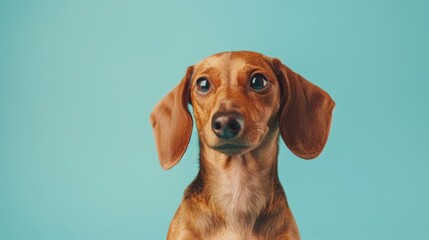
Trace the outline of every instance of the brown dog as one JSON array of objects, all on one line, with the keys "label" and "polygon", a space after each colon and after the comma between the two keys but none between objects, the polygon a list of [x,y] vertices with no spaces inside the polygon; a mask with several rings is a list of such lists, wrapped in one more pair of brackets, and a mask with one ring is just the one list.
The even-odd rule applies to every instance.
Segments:
[{"label": "brown dog", "polygon": [[176,165],[183,155],[189,143],[192,130],[192,118],[188,109],[188,104],[192,105],[199,135],[200,155],[200,169],[198,175],[185,192],[183,200],[170,226],[167,239],[211,239],[216,240],[243,239],[299,239],[299,233],[277,174],[277,164],[279,133],[289,149],[298,156],[305,159],[311,159],[317,157],[324,147],[329,134],[332,112],[335,104],[328,94],[288,68],[277,59],[267,57],[259,53],[242,51],[220,53],[209,57],[189,68],[179,85],[157,104],[150,117],[154,132],[159,159],[162,167],[168,169]]}]

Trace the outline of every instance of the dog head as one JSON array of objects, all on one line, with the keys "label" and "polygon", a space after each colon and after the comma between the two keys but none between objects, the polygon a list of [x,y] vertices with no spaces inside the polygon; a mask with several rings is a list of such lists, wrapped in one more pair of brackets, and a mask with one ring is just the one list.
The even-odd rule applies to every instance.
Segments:
[{"label": "dog head", "polygon": [[180,160],[187,148],[192,130],[192,118],[188,109],[188,104],[192,105],[199,136],[201,143],[210,148],[227,155],[243,154],[256,148],[269,136],[277,136],[279,132],[284,142],[293,153],[302,158],[309,159],[317,157],[325,146],[329,132],[334,102],[327,93],[291,70],[277,59],[268,57],[255,52],[240,51],[220,53],[209,57],[190,67],[181,82],[163,99],[155,107],[150,118],[153,127],[159,158],[163,168],[168,169],[174,166]]}]

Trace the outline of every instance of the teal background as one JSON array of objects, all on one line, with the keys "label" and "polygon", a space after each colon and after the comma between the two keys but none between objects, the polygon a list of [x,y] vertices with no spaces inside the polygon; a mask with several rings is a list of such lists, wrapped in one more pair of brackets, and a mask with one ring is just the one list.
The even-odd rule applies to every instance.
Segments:
[{"label": "teal background", "polygon": [[330,93],[337,104],[329,141],[322,155],[315,161],[299,160],[281,143],[279,173],[303,239],[328,240],[381,239],[429,239],[428,216],[428,172],[429,98],[426,91],[429,86],[428,62],[429,48],[429,3],[425,1],[246,1],[2,1],[0,5],[0,239],[165,239],[169,224],[181,200],[184,189],[196,175],[198,147],[194,132],[188,151],[180,163],[170,171],[162,170],[158,162],[149,117],[154,105],[179,82],[188,66],[211,54],[229,50],[251,50],[282,59],[287,65]]}]

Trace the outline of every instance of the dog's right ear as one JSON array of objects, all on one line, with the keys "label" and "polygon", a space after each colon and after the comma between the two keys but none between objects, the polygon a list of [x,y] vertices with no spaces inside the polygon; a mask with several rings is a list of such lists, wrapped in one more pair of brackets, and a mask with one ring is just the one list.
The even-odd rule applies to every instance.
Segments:
[{"label": "dog's right ear", "polygon": [[162,167],[167,170],[173,167],[179,162],[186,150],[190,140],[193,125],[191,116],[187,106],[189,101],[189,88],[190,78],[192,74],[193,68],[192,66],[187,69],[186,74],[178,85],[156,105],[150,116],[150,120],[152,124],[159,160]]}]

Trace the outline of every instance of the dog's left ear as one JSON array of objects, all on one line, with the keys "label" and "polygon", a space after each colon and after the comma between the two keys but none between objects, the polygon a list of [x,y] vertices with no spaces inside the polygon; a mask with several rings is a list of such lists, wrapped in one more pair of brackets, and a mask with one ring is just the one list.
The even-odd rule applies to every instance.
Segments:
[{"label": "dog's left ear", "polygon": [[176,165],[180,160],[185,152],[189,143],[192,131],[192,118],[187,106],[189,101],[189,88],[190,78],[192,74],[193,68],[192,66],[187,69],[186,74],[178,85],[156,105],[150,116],[150,120],[152,124],[159,159],[161,166],[165,169],[169,169]]},{"label": "dog's left ear", "polygon": [[294,72],[289,68],[283,64],[277,59],[273,59],[273,65],[281,86],[282,96],[282,106],[279,123],[280,131],[283,140],[289,149],[297,156],[304,159],[312,159],[318,156],[322,151],[326,143],[329,134],[332,116],[332,112],[335,105],[329,94],[317,86],[311,83],[298,74]]}]

